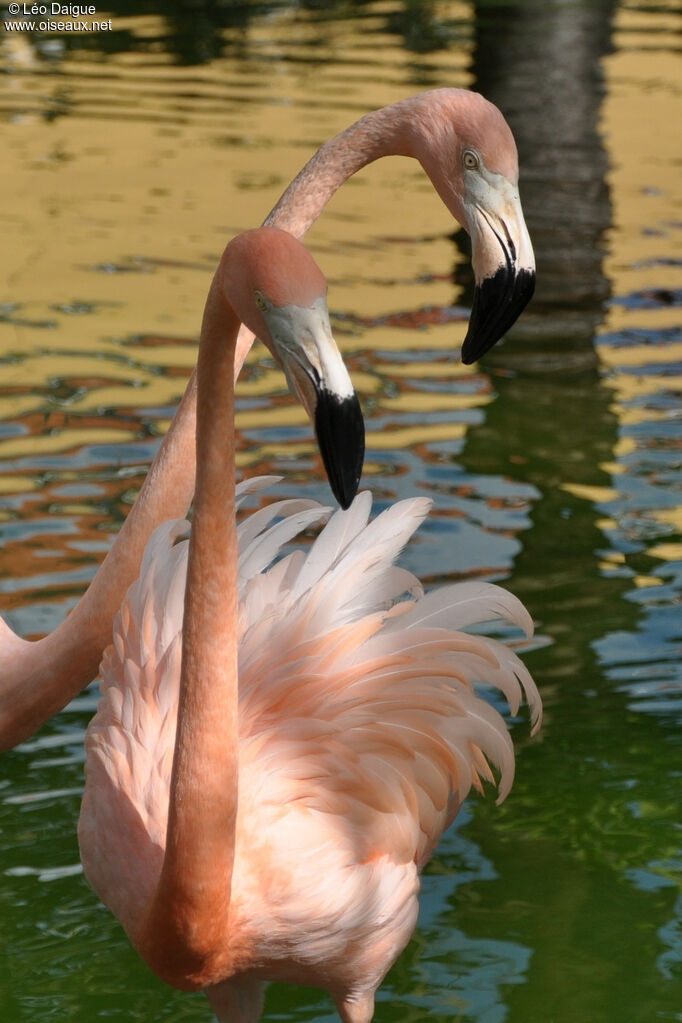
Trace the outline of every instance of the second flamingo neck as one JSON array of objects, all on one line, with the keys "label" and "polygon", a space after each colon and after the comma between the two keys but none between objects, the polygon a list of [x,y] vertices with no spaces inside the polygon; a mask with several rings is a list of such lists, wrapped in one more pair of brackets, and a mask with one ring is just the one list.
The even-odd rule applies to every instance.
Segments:
[{"label": "second flamingo neck", "polygon": [[265,221],[265,225],[275,225],[300,238],[307,232],[336,191],[358,170],[384,156],[395,155],[414,156],[411,115],[413,111],[413,100],[405,100],[392,106],[371,112],[324,144],[291,183]]}]

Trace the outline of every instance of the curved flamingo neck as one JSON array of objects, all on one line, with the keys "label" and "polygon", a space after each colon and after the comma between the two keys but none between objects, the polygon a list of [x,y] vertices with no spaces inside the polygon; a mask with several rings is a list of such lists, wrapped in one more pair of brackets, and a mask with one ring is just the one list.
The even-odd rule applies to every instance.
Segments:
[{"label": "curved flamingo neck", "polygon": [[300,238],[307,232],[336,191],[353,175],[362,168],[382,157],[392,155],[415,156],[414,115],[419,97],[412,97],[387,107],[371,112],[325,143],[309,161],[287,188],[278,202],[265,220],[264,225],[277,226]]},{"label": "curved flamingo neck", "polygon": [[170,792],[166,848],[159,883],[139,942],[140,952],[160,976],[179,987],[201,988],[233,972],[234,948],[228,925],[238,794],[238,607],[237,584],[238,550],[235,516],[234,417],[234,357],[239,321],[221,295],[217,274],[209,293],[202,328],[197,374],[199,396],[196,435],[197,479],[185,598],[179,708]]}]

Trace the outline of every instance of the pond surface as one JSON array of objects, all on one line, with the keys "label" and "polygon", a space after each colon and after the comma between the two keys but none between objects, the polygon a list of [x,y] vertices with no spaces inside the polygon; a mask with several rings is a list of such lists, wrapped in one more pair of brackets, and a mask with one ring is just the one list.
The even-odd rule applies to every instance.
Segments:
[{"label": "pond surface", "polygon": [[[465,242],[415,163],[393,158],[366,169],[337,195],[308,238],[328,277],[335,330],[363,403],[369,435],[365,477],[379,505],[416,493],[433,497],[434,511],[403,559],[428,585],[474,577],[502,582],[527,604],[538,626],[522,653],[544,695],[546,722],[531,741],[526,715],[511,723],[517,754],[517,782],[504,806],[473,796],[426,871],[419,930],[378,994],[377,1021],[459,1020],[468,1023],[635,1023],[682,1020],[682,337],[680,325],[679,12],[674,3],[561,2],[457,3],[173,4],[137,1],[96,10],[112,30],[75,35],[8,32],[0,35],[0,609],[18,632],[35,637],[59,623],[79,598],[128,512],[194,365],[201,309],[213,269],[228,237],[261,221],[316,146],[366,111],[424,88],[451,85],[477,88],[501,106],[517,135],[522,167],[522,198],[538,261],[538,295],[506,341],[474,368],[458,363],[472,287]],[[81,875],[75,832],[82,782],[83,734],[98,699],[92,687],[18,749],[0,757],[0,1019],[10,1021],[207,1021],[204,998],[176,993],[149,975]],[[281,491],[329,500],[307,422],[262,348],[254,348],[238,391],[239,470],[282,473]],[[322,1023],[337,1017],[321,992],[272,985],[265,1019]]]}]

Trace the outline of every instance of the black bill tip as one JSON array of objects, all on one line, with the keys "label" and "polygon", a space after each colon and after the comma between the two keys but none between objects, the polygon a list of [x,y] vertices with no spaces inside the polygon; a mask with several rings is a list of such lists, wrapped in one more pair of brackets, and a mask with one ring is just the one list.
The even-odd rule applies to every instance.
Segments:
[{"label": "black bill tip", "polygon": [[319,447],[332,491],[341,507],[347,510],[356,495],[363,467],[365,446],[365,429],[360,405],[356,394],[341,399],[326,389],[322,389],[318,392],[315,413],[315,429]]},{"label": "black bill tip", "polygon": [[491,349],[515,322],[532,297],[535,286],[535,270],[523,268],[515,271],[508,263],[499,267],[495,274],[482,280],[475,288],[474,299],[467,334],[462,347],[462,360],[466,365],[475,362]]}]

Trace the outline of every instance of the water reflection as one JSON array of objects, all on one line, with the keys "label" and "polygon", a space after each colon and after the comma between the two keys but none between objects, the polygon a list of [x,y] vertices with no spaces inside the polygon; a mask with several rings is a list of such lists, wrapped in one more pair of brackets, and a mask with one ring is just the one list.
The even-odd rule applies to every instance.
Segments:
[{"label": "water reflection", "polygon": [[[339,27],[356,21],[358,30],[375,30],[393,36],[405,55],[413,82],[425,88],[433,81],[433,65],[426,56],[466,46],[469,40],[470,15],[464,2],[436,5],[430,0],[403,0],[386,9],[368,0],[350,0],[341,7],[336,0],[304,0],[294,7],[275,0],[176,0],[171,6],[154,0],[130,3],[111,1],[107,6],[106,15],[111,27],[109,31],[94,31],[86,33],[45,33],[37,30],[31,34],[39,59],[54,63],[72,54],[91,53],[100,58],[120,54],[163,54],[178,66],[195,67],[208,65],[221,58],[228,58],[246,66],[255,57],[262,56],[259,30],[265,20],[271,26],[279,21],[292,26],[300,48],[298,58],[308,63],[322,62],[324,49],[336,47]],[[20,54],[25,37],[12,33],[11,42],[16,44],[15,53]],[[106,16],[99,10],[88,21],[96,21]],[[283,56],[270,52],[270,59]],[[60,116],[56,107],[52,115]]]},{"label": "water reflection", "polygon": [[[539,780],[548,756],[547,746],[530,750],[531,778],[515,794],[534,808],[526,822],[536,839],[524,842],[520,829],[511,829],[530,863],[549,854],[538,845],[539,835],[552,844],[553,875],[537,894],[545,908],[543,939],[534,956],[527,988],[516,988],[510,999],[511,1019],[526,1019],[532,1011],[531,987],[543,994],[554,1019],[633,1019],[653,1014],[659,1002],[673,1012],[674,990],[660,991],[660,977],[680,974],[679,909],[668,874],[655,905],[628,884],[632,865],[657,857],[647,876],[664,874],[658,854],[667,853],[667,871],[679,879],[679,840],[673,803],[656,793],[656,778],[678,787],[680,773],[670,761],[670,741],[679,750],[673,718],[680,692],[675,577],[669,565],[670,587],[629,556],[635,550],[609,517],[625,524],[631,508],[639,521],[649,502],[661,513],[679,506],[679,489],[666,471],[658,472],[655,493],[633,474],[626,412],[614,399],[614,375],[603,367],[618,364],[625,339],[607,334],[608,296],[622,285],[617,276],[606,277],[608,245],[614,246],[613,219],[604,142],[615,142],[603,134],[604,56],[610,53],[615,4],[485,6],[476,30],[478,82],[505,109],[517,135],[524,171],[522,191],[544,285],[539,288],[534,314],[519,325],[513,342],[490,359],[500,396],[480,429],[470,434],[461,459],[479,469],[492,461],[491,450],[514,464],[514,474],[536,485],[542,496],[532,508],[533,529],[514,565],[517,590],[538,613],[543,627],[556,641],[543,676],[550,683],[545,741],[562,752],[549,790]],[[630,409],[648,395],[647,427],[634,430],[660,449],[663,464],[675,459],[661,411],[670,406],[661,377],[628,402]],[[658,941],[625,947],[619,936],[641,917],[659,922]],[[574,958],[565,984],[556,980],[556,962],[566,963],[567,930],[586,952],[584,964]],[[649,337],[668,373],[679,373],[664,333],[656,329]],[[632,710],[651,710],[667,723],[657,736]],[[632,373],[640,382],[652,349],[632,358]],[[613,970],[599,956],[608,946],[621,949]],[[576,786],[590,788],[592,807],[583,810]],[[657,747],[647,768],[641,762],[644,749],[652,739]],[[610,988],[616,968],[624,979],[617,993]],[[486,833],[485,850],[491,855],[497,841]],[[610,991],[600,1010],[597,991]],[[524,66],[524,56],[533,51],[537,58]]]},{"label": "water reflection", "polygon": [[606,173],[608,162],[603,137],[598,127],[604,91],[601,59],[610,49],[614,0],[599,0],[593,3],[567,3],[557,0],[502,4],[481,0],[477,5],[473,67],[476,87],[500,106],[514,131],[519,151],[522,195],[538,268],[536,294],[528,316],[523,318],[514,334],[514,359],[531,351],[558,367],[572,364],[576,358],[594,362],[593,340],[610,286],[604,272],[605,233],[611,222],[611,209]]},{"label": "water reflection", "polygon": [[[196,358],[196,330],[208,280],[227,236],[260,220],[316,145],[364,112],[425,85],[475,85],[500,104],[515,129],[521,155],[523,200],[539,260],[538,295],[511,338],[479,367],[461,368],[452,357],[464,334],[468,283],[464,250],[416,166],[398,160],[370,168],[339,194],[310,237],[328,276],[335,328],[368,412],[368,480],[381,503],[420,492],[435,498],[435,512],[404,561],[432,582],[466,577],[501,579],[532,608],[540,635],[527,657],[547,701],[547,720],[540,741],[529,743],[525,721],[513,725],[519,756],[516,786],[505,806],[475,800],[428,870],[421,928],[382,991],[377,1020],[528,1020],[549,1012],[560,1023],[679,1019],[681,935],[679,805],[681,487],[678,414],[682,359],[674,187],[675,32],[680,20],[672,5],[597,3],[277,4],[140,4],[110,6],[115,31],[86,38],[3,37],[0,61],[0,216],[6,243],[0,252],[0,466],[1,606],[20,633],[51,630],[76,601],[129,508]],[[154,982],[78,876],[74,828],[82,777],[82,735],[97,698],[90,691],[0,765],[0,1003],[8,1019],[207,1020],[205,1005]],[[309,430],[271,362],[255,348],[239,395],[240,465],[246,472],[283,472],[285,490],[325,498]],[[335,1018],[322,995],[274,986],[267,1000],[271,1018],[324,1021]]]}]

